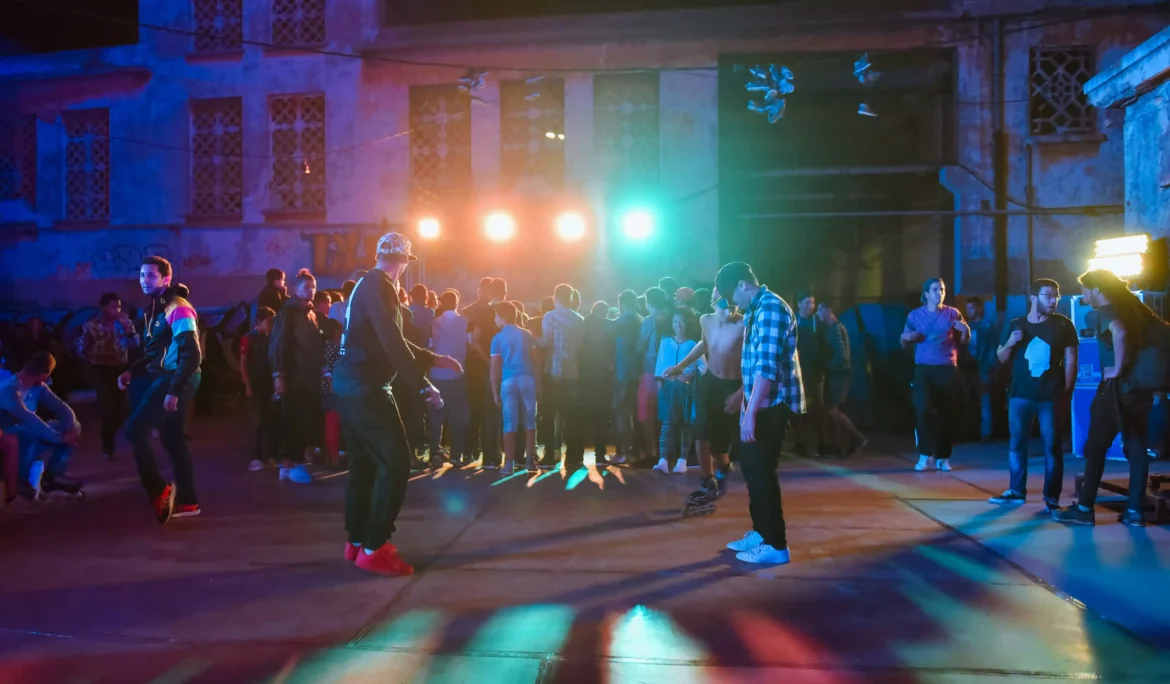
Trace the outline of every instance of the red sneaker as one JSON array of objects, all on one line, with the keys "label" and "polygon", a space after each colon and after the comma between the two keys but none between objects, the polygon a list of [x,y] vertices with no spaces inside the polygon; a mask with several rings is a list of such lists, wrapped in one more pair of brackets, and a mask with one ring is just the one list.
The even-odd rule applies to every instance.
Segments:
[{"label": "red sneaker", "polygon": [[357,555],[356,566],[362,569],[378,574],[394,576],[403,576],[413,574],[413,568],[400,558],[394,544],[385,543],[371,555],[363,551]]},{"label": "red sneaker", "polygon": [[347,562],[352,562],[356,561],[361,550],[361,546],[347,542],[345,545],[344,557]]},{"label": "red sneaker", "polygon": [[175,506],[171,517],[175,518],[194,517],[200,515],[201,511],[200,507],[197,503],[193,505],[185,505]]},{"label": "red sneaker", "polygon": [[165,525],[171,518],[174,512],[174,503],[176,491],[173,484],[167,483],[159,495],[154,498],[154,507],[157,519],[159,523]]}]

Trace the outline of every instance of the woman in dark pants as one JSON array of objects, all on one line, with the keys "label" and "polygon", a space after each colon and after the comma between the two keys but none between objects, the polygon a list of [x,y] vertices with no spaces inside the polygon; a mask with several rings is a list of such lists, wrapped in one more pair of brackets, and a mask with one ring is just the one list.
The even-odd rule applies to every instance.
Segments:
[{"label": "woman in dark pants", "polygon": [[949,471],[954,429],[958,427],[957,409],[960,397],[959,377],[957,367],[959,346],[970,342],[970,330],[958,310],[943,303],[946,294],[945,283],[941,278],[931,278],[924,283],[921,300],[924,304],[909,313],[901,339],[904,349],[914,348],[915,364],[912,395],[916,414],[916,441],[920,457],[915,469],[922,472],[933,465],[940,471]]}]

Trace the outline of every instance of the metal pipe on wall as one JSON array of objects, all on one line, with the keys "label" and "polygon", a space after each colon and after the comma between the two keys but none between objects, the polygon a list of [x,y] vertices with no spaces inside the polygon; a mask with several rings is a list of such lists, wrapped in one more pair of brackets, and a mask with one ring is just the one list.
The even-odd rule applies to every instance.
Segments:
[{"label": "metal pipe on wall", "polygon": [[1009,283],[1008,246],[1007,186],[1009,169],[1008,148],[1008,138],[1005,123],[1005,104],[1004,33],[1003,20],[996,18],[994,22],[994,38],[992,54],[992,67],[993,165],[994,205],[996,212],[994,216],[995,294],[997,316],[1002,326],[1006,313]]}]

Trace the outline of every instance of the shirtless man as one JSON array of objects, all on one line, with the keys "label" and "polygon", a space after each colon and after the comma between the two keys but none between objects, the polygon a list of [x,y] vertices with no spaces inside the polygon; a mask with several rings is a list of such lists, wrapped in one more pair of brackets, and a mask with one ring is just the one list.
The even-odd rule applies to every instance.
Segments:
[{"label": "shirtless man", "polygon": [[665,371],[664,377],[674,377],[705,354],[708,371],[697,379],[695,402],[697,416],[696,435],[702,482],[700,489],[693,493],[683,514],[713,512],[715,500],[730,468],[729,449],[739,424],[738,418],[743,396],[741,373],[741,363],[744,329],[742,316],[734,311],[734,306],[714,292],[715,312],[703,315],[700,319],[702,338],[693,351],[677,365]]}]

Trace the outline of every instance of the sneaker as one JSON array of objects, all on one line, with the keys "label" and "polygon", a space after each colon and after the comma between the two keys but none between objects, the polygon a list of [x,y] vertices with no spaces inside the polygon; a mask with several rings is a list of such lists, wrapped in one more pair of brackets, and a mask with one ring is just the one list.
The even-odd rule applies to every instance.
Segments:
[{"label": "sneaker", "polygon": [[183,505],[175,506],[172,515],[173,518],[195,517],[201,514],[201,508],[197,503],[192,505]]},{"label": "sneaker", "polygon": [[936,460],[936,467],[938,471],[949,472],[953,470],[949,462],[949,458],[940,458]]},{"label": "sneaker", "polygon": [[673,469],[673,473],[678,474],[686,474],[688,466],[685,458],[680,458]]},{"label": "sneaker", "polygon": [[42,485],[42,480],[44,475],[45,467],[44,462],[38,459],[33,461],[30,466],[28,485],[35,494],[33,499],[41,498],[43,492]]},{"label": "sneaker", "polygon": [[1095,512],[1091,509],[1087,511],[1082,509],[1079,505],[1073,505],[1062,511],[1055,513],[1052,516],[1055,521],[1068,524],[1074,524],[1091,526],[1095,525]]},{"label": "sneaker", "polygon": [[1004,491],[1001,495],[992,497],[988,499],[988,503],[993,504],[1021,504],[1025,503],[1026,499],[1024,495],[1009,489]]},{"label": "sneaker", "polygon": [[257,459],[253,459],[248,465],[248,470],[252,472],[260,471],[264,469],[264,464],[261,460]]},{"label": "sneaker", "polygon": [[1045,505],[1044,512],[1050,514],[1059,513],[1064,509],[1055,501],[1045,500],[1044,507]]},{"label": "sneaker", "polygon": [[921,455],[915,467],[915,471],[925,471],[933,465],[934,458],[932,457]]},{"label": "sneaker", "polygon": [[347,562],[353,562],[357,560],[358,556],[362,549],[361,544],[357,545],[348,542],[345,544],[344,557]]},{"label": "sneaker", "polygon": [[1131,527],[1145,527],[1146,523],[1142,512],[1133,510],[1126,510],[1119,518],[1119,522]]},{"label": "sneaker", "polygon": [[782,565],[790,562],[790,552],[787,547],[778,550],[767,544],[761,544],[753,548],[736,554],[736,559],[746,563],[759,564],[763,564]]},{"label": "sneaker", "polygon": [[394,544],[386,543],[371,554],[364,549],[356,557],[356,567],[378,574],[393,576],[403,576],[413,574],[413,568],[400,558]]},{"label": "sneaker", "polygon": [[666,459],[661,458],[658,462],[653,468],[654,471],[664,475],[670,475],[670,468]]},{"label": "sneaker", "polygon": [[56,491],[62,492],[68,495],[76,496],[81,494],[83,485],[79,482],[62,475],[42,477],[41,486],[42,493],[46,494]]},{"label": "sneaker", "polygon": [[729,478],[734,471],[734,464],[729,463],[728,465],[717,468],[715,473],[715,477],[721,484]]},{"label": "sneaker", "polygon": [[515,470],[514,463],[510,462],[499,469],[499,474],[502,476],[510,476],[514,474]]},{"label": "sneaker", "polygon": [[305,484],[312,483],[313,479],[311,474],[304,464],[299,464],[287,469],[287,474],[283,474],[284,478],[291,482],[299,484]]},{"label": "sneaker", "polygon": [[709,478],[702,481],[699,488],[689,494],[688,501],[695,504],[704,504],[716,501],[719,497],[720,486],[715,478]]},{"label": "sneaker", "polygon": [[176,491],[173,484],[167,482],[160,494],[156,496],[153,502],[156,518],[159,523],[164,525],[172,518],[174,511],[174,503]]},{"label": "sneaker", "polygon": [[763,538],[756,531],[752,530],[744,534],[741,539],[731,542],[726,545],[729,550],[737,552],[742,552],[750,550],[764,544]]}]

